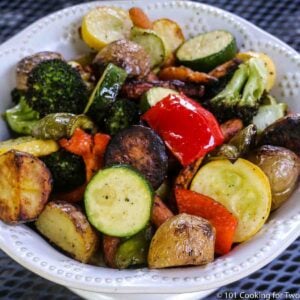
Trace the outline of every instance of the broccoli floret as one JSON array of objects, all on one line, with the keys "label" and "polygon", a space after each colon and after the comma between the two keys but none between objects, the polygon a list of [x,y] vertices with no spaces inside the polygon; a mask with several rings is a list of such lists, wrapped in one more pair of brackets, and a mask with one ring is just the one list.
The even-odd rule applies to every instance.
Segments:
[{"label": "broccoli floret", "polygon": [[5,119],[12,130],[17,133],[26,135],[30,135],[33,127],[36,125],[39,119],[39,113],[35,111],[30,107],[28,106],[27,101],[25,94],[15,88],[11,93],[13,102],[18,104],[15,106],[5,111],[4,116]]},{"label": "broccoli floret", "polygon": [[114,102],[109,111],[104,121],[105,127],[106,130],[109,134],[114,135],[121,130],[126,128],[138,121],[138,109],[136,104],[132,101],[125,99],[119,99]]},{"label": "broccoli floret", "polygon": [[83,184],[86,180],[85,165],[83,159],[79,156],[70,153],[62,149],[47,156],[41,157],[40,158],[46,165],[50,171],[52,175],[53,181],[53,191],[58,192],[69,191]]},{"label": "broccoli floret", "polygon": [[223,90],[208,102],[208,107],[214,114],[221,123],[232,118],[241,118],[245,124],[249,123],[257,112],[261,101],[261,97],[265,89],[268,73],[262,61],[258,58],[252,58],[245,63],[240,65],[238,69],[234,74],[232,78]]},{"label": "broccoli floret", "polygon": [[88,100],[88,91],[86,86],[79,73],[64,61],[56,59],[41,62],[30,72],[28,79],[27,101],[30,107],[39,112],[42,117],[48,114],[53,113],[61,112],[78,114],[82,113]]}]

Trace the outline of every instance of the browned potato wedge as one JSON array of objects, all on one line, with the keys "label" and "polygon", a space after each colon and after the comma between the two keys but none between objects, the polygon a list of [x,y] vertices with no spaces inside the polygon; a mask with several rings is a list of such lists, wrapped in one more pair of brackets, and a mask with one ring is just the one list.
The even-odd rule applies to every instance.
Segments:
[{"label": "browned potato wedge", "polygon": [[0,156],[0,219],[7,223],[14,223],[30,221],[36,219],[43,209],[47,202],[52,187],[51,184],[52,179],[49,171],[43,162],[37,158],[27,153],[14,150],[10,150]]},{"label": "browned potato wedge", "polygon": [[69,203],[62,201],[54,201],[48,203],[36,222],[36,226],[39,232],[47,238],[54,244],[68,253],[77,260],[84,263],[88,262],[98,248],[99,242],[99,238],[95,231],[89,223],[86,217],[79,208]]},{"label": "browned potato wedge", "polygon": [[149,268],[160,268],[180,266],[191,265],[199,265],[206,264],[214,260],[215,228],[205,219],[195,216],[183,213],[175,216],[169,219],[159,227],[151,241],[148,257],[148,262]]}]

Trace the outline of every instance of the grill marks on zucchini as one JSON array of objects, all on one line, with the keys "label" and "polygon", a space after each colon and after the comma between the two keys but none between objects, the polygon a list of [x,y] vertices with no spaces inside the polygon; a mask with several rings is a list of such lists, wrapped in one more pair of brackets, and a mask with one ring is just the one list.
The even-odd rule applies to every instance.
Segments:
[{"label": "grill marks on zucchini", "polygon": [[158,135],[151,129],[147,127],[136,125],[138,126],[133,126],[120,132],[112,138],[107,148],[105,156],[105,166],[111,166],[117,164],[127,164],[132,166],[142,173],[145,177],[150,182],[154,189],[158,188],[166,176],[167,170],[167,162],[168,160],[164,143]]}]

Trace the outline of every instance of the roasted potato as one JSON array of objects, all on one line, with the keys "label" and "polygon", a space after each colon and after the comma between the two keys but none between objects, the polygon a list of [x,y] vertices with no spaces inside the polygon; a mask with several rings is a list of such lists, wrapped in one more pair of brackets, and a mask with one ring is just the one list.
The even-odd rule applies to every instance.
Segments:
[{"label": "roasted potato", "polygon": [[10,150],[0,156],[0,219],[7,223],[14,223],[30,221],[36,219],[43,209],[47,202],[52,188],[51,183],[51,174],[43,162],[37,158],[27,153],[14,150]]},{"label": "roasted potato", "polygon": [[283,204],[289,197],[295,188],[300,171],[300,160],[298,156],[293,152],[285,148],[273,146],[266,145],[261,147],[249,155],[248,158],[250,161],[257,165],[262,169],[269,179],[272,193],[272,204],[271,209],[273,210],[277,208]]},{"label": "roasted potato", "polygon": [[39,232],[52,242],[52,243],[68,253],[77,260],[84,263],[87,263],[97,249],[99,244],[99,238],[95,231],[89,223],[83,212],[75,206],[69,203],[62,201],[53,201],[48,203],[43,211],[38,218],[35,224]]},{"label": "roasted potato", "polygon": [[201,265],[213,261],[214,257],[215,231],[214,227],[205,219],[195,216],[183,213],[175,216],[169,219],[158,228],[151,242],[148,255],[148,262],[149,268],[160,268],[190,265]]},{"label": "roasted potato", "polygon": [[47,51],[43,51],[45,52],[39,52],[32,55],[24,58],[20,61],[18,62],[17,67],[16,73],[17,89],[22,90],[27,90],[28,88],[27,83],[28,77],[31,72],[35,66],[37,66],[40,62],[48,60],[57,59],[63,59],[63,57],[59,53]]}]

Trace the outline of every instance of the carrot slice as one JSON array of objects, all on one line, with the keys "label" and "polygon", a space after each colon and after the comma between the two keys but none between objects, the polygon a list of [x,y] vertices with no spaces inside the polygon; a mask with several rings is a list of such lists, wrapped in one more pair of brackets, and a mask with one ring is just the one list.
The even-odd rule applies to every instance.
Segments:
[{"label": "carrot slice", "polygon": [[129,9],[129,15],[134,25],[140,28],[147,29],[153,29],[153,25],[152,23],[146,14],[141,8],[137,7],[133,7]]},{"label": "carrot slice", "polygon": [[230,213],[224,206],[209,197],[189,190],[176,188],[175,195],[178,207],[180,213],[186,213],[191,214],[202,217],[208,220],[215,227],[216,231],[216,235],[215,252],[222,255],[229,252],[232,246],[234,234],[237,227],[238,222],[237,218]]}]

